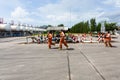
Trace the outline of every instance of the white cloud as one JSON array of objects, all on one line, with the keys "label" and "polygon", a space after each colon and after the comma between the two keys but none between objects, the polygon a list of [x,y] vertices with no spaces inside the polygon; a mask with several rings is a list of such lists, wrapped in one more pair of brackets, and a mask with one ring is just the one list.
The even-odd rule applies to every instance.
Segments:
[{"label": "white cloud", "polygon": [[[37,16],[39,16],[42,20],[39,21],[41,24],[46,22],[46,24],[56,24],[56,25],[60,23],[62,23],[66,25],[69,25],[71,22],[72,24],[73,25],[81,21],[86,21],[91,19],[92,18],[96,18],[97,20],[97,22],[104,21],[104,20],[108,21],[113,20],[109,17],[104,15],[112,13],[115,11],[111,12],[109,9],[111,8],[107,8],[107,7],[103,5],[102,7],[102,0],[100,3],[99,0],[90,0],[92,1],[86,0],[76,0],[72,1],[66,0],[62,0],[57,3],[53,4],[52,3],[44,5],[44,6],[39,7],[37,13],[36,11]],[[104,1],[104,4],[113,4],[113,2],[118,4],[118,3],[120,0],[115,1],[113,0],[108,0]]]},{"label": "white cloud", "polygon": [[119,7],[120,7],[120,0],[116,0],[116,6]]},{"label": "white cloud", "polygon": [[113,2],[113,0],[104,0],[103,3],[106,4],[112,4]]},{"label": "white cloud", "polygon": [[[34,5],[37,3],[32,3],[32,2],[28,0],[28,3],[27,0],[24,4],[23,2],[18,2],[21,0],[13,0],[15,1],[18,3],[16,4],[20,7],[16,7],[15,3],[11,5],[15,5],[14,7],[14,11],[11,12],[11,19],[16,20],[14,21],[19,20],[21,22],[36,24],[41,25],[45,25],[50,24],[57,25],[62,23],[62,24],[66,25],[66,26],[71,24],[73,25],[81,21],[91,20],[89,19],[94,18],[96,18],[98,22],[99,21],[105,20],[109,21],[114,20],[118,22],[119,22],[119,19],[116,17],[119,17],[119,15],[113,14],[115,15],[105,16],[113,13],[115,13],[116,9],[118,11],[120,7],[120,0],[90,0],[92,1],[86,0],[76,0],[72,1],[68,0],[59,0],[55,2],[54,3],[50,2],[46,4],[43,4],[39,6],[37,5],[38,6]],[[25,4],[31,4],[30,6]],[[20,4],[22,3],[22,5]],[[13,8],[12,9],[13,11]]]},{"label": "white cloud", "polygon": [[5,8],[8,7],[6,8],[10,7],[8,8],[13,7],[20,5],[22,5],[19,0],[0,0],[0,3],[1,7],[0,8],[3,7],[1,8]]},{"label": "white cloud", "polygon": [[120,0],[106,0],[104,1],[103,2],[103,3],[109,5],[117,7],[120,7]]},{"label": "white cloud", "polygon": [[52,20],[55,21],[61,21],[65,22],[70,21],[71,18],[73,21],[77,19],[77,15],[70,13],[62,13],[64,14],[59,15],[61,14],[55,15],[48,15],[47,18]]},{"label": "white cloud", "polygon": [[92,2],[94,1],[88,2],[91,4],[87,5],[85,4],[89,1],[87,0],[80,0],[82,1],[78,0],[71,1],[69,0],[62,0],[57,3],[53,4],[52,3],[44,5],[44,6],[39,7],[37,12],[35,13],[33,14],[35,14],[41,18],[43,20],[39,22],[41,22],[46,19],[47,22],[52,23],[56,23],[56,24],[58,23],[69,24],[70,22],[75,23],[80,21],[80,19],[84,20],[80,17],[84,14],[85,14],[86,11],[85,10],[91,11],[90,10],[91,6],[93,6]]},{"label": "white cloud", "polygon": [[20,0],[0,0],[0,17],[7,18],[9,18],[11,16],[11,12],[14,8],[18,6],[22,6],[22,4],[18,1]]},{"label": "white cloud", "polygon": [[34,19],[30,17],[31,13],[27,12],[27,10],[23,8],[19,7],[16,7],[14,11],[12,12],[11,13],[11,18],[8,20],[14,20],[15,23],[21,22],[22,23],[32,24],[36,22],[35,21]]},{"label": "white cloud", "polygon": [[114,11],[116,12],[110,13],[109,14],[107,13],[102,16],[109,19],[108,21],[111,22],[116,22],[120,23],[120,11],[116,11],[118,12]]},{"label": "white cloud", "polygon": [[26,10],[20,7],[18,7],[12,12],[11,13],[11,17],[16,18],[24,18],[28,16],[29,14]]}]

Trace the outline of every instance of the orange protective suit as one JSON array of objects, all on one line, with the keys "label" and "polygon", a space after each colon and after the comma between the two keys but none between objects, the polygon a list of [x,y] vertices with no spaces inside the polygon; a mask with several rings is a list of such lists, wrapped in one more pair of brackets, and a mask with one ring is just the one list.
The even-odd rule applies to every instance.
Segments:
[{"label": "orange protective suit", "polygon": [[59,46],[61,50],[62,48],[62,44],[64,44],[68,49],[68,46],[65,40],[65,36],[64,32],[60,32],[60,39]]},{"label": "orange protective suit", "polygon": [[107,33],[105,36],[104,40],[105,46],[109,46],[112,47],[111,42],[111,37],[110,33]]},{"label": "orange protective suit", "polygon": [[48,35],[48,45],[49,49],[51,49],[52,41],[52,34],[50,32]]}]

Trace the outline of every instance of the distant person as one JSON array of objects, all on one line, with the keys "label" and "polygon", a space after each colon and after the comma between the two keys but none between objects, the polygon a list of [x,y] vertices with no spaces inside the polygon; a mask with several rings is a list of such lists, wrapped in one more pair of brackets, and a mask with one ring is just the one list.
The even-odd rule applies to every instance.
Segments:
[{"label": "distant person", "polygon": [[83,33],[80,39],[80,42],[82,42],[82,44],[85,40],[84,34]]},{"label": "distant person", "polygon": [[60,47],[59,49],[61,50],[62,48],[62,44],[64,44],[67,48],[68,50],[68,46],[65,40],[65,34],[61,29],[60,36],[59,48]]},{"label": "distant person", "polygon": [[82,41],[81,40],[80,34],[78,34],[78,42]]},{"label": "distant person", "polygon": [[108,47],[106,46],[112,47],[111,40],[111,35],[109,31],[104,35],[104,43],[106,47]]},{"label": "distant person", "polygon": [[97,41],[100,43],[101,39],[101,34],[102,33],[98,32],[98,37]]},{"label": "distant person", "polygon": [[106,33],[103,33],[101,34],[102,38],[102,42],[104,42],[105,34]]},{"label": "distant person", "polygon": [[85,32],[83,35],[84,37],[84,39],[85,41],[87,36]]},{"label": "distant person", "polygon": [[37,41],[39,45],[40,43],[40,34],[38,34],[38,40]]},{"label": "distant person", "polygon": [[85,32],[84,34],[82,34],[80,38],[80,42],[84,43],[84,41],[86,41],[87,36]]},{"label": "distant person", "polygon": [[51,31],[49,32],[48,33],[48,37],[47,35],[48,39],[48,48],[51,49],[51,45],[55,45],[55,43],[52,43],[52,36],[53,38],[52,33]]},{"label": "distant person", "polygon": [[89,35],[90,39],[90,43],[92,43],[93,39],[92,38],[92,32],[90,32]]}]

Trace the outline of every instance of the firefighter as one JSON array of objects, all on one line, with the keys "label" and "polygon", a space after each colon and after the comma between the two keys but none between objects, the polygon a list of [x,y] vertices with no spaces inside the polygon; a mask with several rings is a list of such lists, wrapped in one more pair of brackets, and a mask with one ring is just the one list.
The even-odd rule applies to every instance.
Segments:
[{"label": "firefighter", "polygon": [[50,31],[47,36],[48,38],[48,48],[51,49],[51,45],[55,45],[55,43],[52,43],[52,39],[53,35],[52,37],[52,32]]},{"label": "firefighter", "polygon": [[105,34],[104,41],[104,43],[106,47],[108,46],[112,47],[111,40],[111,35],[109,31]]},{"label": "firefighter", "polygon": [[68,50],[68,46],[65,40],[65,35],[63,31],[61,30],[60,34],[60,38],[59,47],[60,51],[62,48],[62,44],[64,44],[67,48]]}]

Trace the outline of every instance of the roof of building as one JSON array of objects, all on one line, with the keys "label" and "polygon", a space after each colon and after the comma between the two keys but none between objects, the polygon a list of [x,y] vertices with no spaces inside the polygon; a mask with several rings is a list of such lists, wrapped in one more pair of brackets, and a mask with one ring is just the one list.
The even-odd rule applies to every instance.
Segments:
[{"label": "roof of building", "polygon": [[55,26],[56,27],[49,27],[47,28],[48,32],[50,30],[57,30],[55,31],[63,30],[67,31],[68,29],[68,27],[64,27],[64,26],[59,27]]}]

